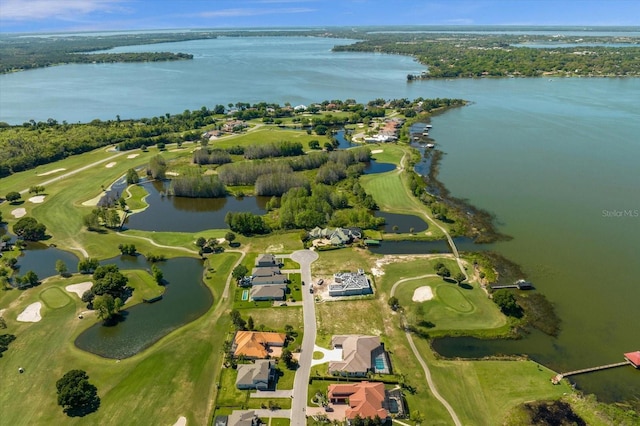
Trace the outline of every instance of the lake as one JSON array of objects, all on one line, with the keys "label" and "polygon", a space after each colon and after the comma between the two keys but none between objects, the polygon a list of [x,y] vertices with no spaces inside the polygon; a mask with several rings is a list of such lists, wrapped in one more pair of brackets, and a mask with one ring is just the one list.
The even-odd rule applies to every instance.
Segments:
[{"label": "lake", "polygon": [[[608,78],[534,78],[447,80],[406,82],[406,74],[421,72],[425,68],[409,57],[364,53],[331,53],[331,47],[349,40],[304,37],[224,38],[165,44],[156,49],[195,54],[195,60],[163,63],[67,65],[0,76],[0,121],[15,123],[52,118],[69,122],[158,115],[226,103],[268,101],[295,105],[325,100],[353,98],[362,103],[377,98],[451,97],[468,99],[472,104],[432,118],[430,136],[445,153],[439,177],[454,195],[495,213],[501,231],[514,237],[512,241],[496,245],[496,250],[521,265],[534,285],[555,304],[564,323],[558,339],[535,334],[517,342],[485,342],[489,353],[504,351],[504,345],[513,345],[510,351],[528,354],[552,368],[563,371],[621,361],[622,353],[640,349],[638,325],[640,226],[640,172],[637,161],[640,156],[640,79]],[[571,378],[579,387],[608,401],[638,396],[638,371],[625,368]],[[150,50],[150,46],[118,48],[118,52]]]}]

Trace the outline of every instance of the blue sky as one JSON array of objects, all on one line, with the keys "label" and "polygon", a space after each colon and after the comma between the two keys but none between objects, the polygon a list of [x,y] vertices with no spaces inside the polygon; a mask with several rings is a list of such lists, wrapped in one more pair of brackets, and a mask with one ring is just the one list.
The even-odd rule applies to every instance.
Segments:
[{"label": "blue sky", "polygon": [[640,26],[640,0],[0,0],[0,32],[87,31],[186,28],[290,27],[297,26],[417,25],[613,25]]}]

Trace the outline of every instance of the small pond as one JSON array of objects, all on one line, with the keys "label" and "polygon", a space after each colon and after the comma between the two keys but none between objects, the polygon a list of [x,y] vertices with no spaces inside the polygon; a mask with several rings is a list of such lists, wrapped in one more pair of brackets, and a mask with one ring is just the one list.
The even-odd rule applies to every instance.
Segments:
[{"label": "small pond", "polygon": [[[122,359],[135,355],[172,331],[198,318],[210,308],[213,302],[212,294],[202,281],[203,267],[201,260],[190,258],[175,258],[157,264],[164,274],[164,278],[167,283],[163,299],[154,303],[143,303],[124,310],[121,322],[111,326],[105,326],[101,321],[83,332],[75,341],[76,347],[106,358]],[[101,263],[116,263],[121,269],[150,269],[151,265],[143,256],[134,257],[122,256]]]},{"label": "small pond", "polygon": [[243,212],[249,212],[261,215],[266,213],[266,204],[271,197],[252,197],[236,198],[232,197],[218,198],[202,198],[170,197],[162,195],[164,184],[156,181],[142,184],[149,193],[146,200],[149,205],[145,211],[129,216],[124,224],[126,228],[148,231],[169,232],[195,232],[207,229],[223,229],[228,227],[224,221],[226,213],[230,211]]},{"label": "small pond", "polygon": [[[77,266],[79,259],[72,253],[55,248],[40,242],[27,242],[26,248],[18,258],[18,275],[21,276],[29,271],[33,271],[41,279],[57,275],[55,265],[58,260],[62,260],[65,264],[69,273],[73,273],[77,272]],[[11,242],[15,242],[15,236],[8,232],[4,226],[0,226],[0,237],[9,234],[12,238]]]},{"label": "small pond", "polygon": [[[407,233],[411,232],[420,233],[426,231],[428,228],[428,224],[423,219],[418,216],[405,214],[399,214],[379,211],[375,211],[373,216],[385,218],[385,224],[379,229],[386,233]],[[397,231],[393,229],[394,225],[398,227]]]},{"label": "small pond", "polygon": [[345,131],[346,130],[342,129],[337,131],[334,135],[335,139],[338,141],[338,145],[337,149],[347,149],[352,147],[363,146],[363,145],[358,143],[354,143],[349,140],[345,138]]},{"label": "small pond", "polygon": [[[415,240],[405,240],[403,241],[382,241],[379,246],[370,246],[369,249],[372,253],[387,255],[385,254],[419,254],[442,253],[452,253],[451,248],[446,240],[423,241]],[[454,241],[459,251],[478,251],[491,249],[491,245],[475,244],[471,238],[463,237],[455,237]]]}]

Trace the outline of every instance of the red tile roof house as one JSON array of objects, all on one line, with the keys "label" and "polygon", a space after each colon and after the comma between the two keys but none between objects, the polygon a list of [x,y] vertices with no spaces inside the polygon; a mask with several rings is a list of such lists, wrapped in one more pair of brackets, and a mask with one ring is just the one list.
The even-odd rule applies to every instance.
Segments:
[{"label": "red tile roof house", "polygon": [[388,400],[383,383],[376,383],[364,381],[364,382],[349,384],[337,384],[329,385],[328,390],[328,398],[331,403],[338,404],[343,404],[348,403],[350,408],[345,411],[347,421],[355,419],[358,415],[361,418],[374,418],[377,416],[385,421],[389,416],[388,409]]}]

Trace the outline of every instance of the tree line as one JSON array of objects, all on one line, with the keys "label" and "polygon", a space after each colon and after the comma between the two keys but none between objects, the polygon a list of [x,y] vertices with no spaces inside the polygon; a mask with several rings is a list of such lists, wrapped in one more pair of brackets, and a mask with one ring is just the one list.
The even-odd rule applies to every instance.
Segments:
[{"label": "tree line", "polygon": [[[527,43],[540,42],[540,36],[523,35],[467,34],[409,33],[370,33],[362,36],[365,40],[349,45],[334,46],[333,51],[356,51],[379,52],[409,55],[415,57],[428,68],[421,74],[408,76],[409,80],[424,78],[464,78],[488,76],[502,77],[507,76],[538,76],[549,74],[572,76],[640,76],[640,46],[617,47],[613,46],[585,46],[575,47],[562,45],[563,40],[551,39],[554,44],[546,48],[534,48],[526,47]],[[612,42],[616,39],[597,37],[598,42]],[[585,43],[597,38],[582,37]]]},{"label": "tree line", "polygon": [[191,59],[193,55],[181,53],[176,54],[167,52],[111,53],[86,54],[91,52],[109,49],[119,46],[150,44],[216,38],[216,35],[210,32],[186,32],[180,33],[126,34],[99,37],[79,35],[68,36],[60,35],[49,37],[41,37],[5,36],[0,39],[0,73],[5,73],[21,70],[26,70],[71,63],[112,62],[136,62],[143,61]]}]

